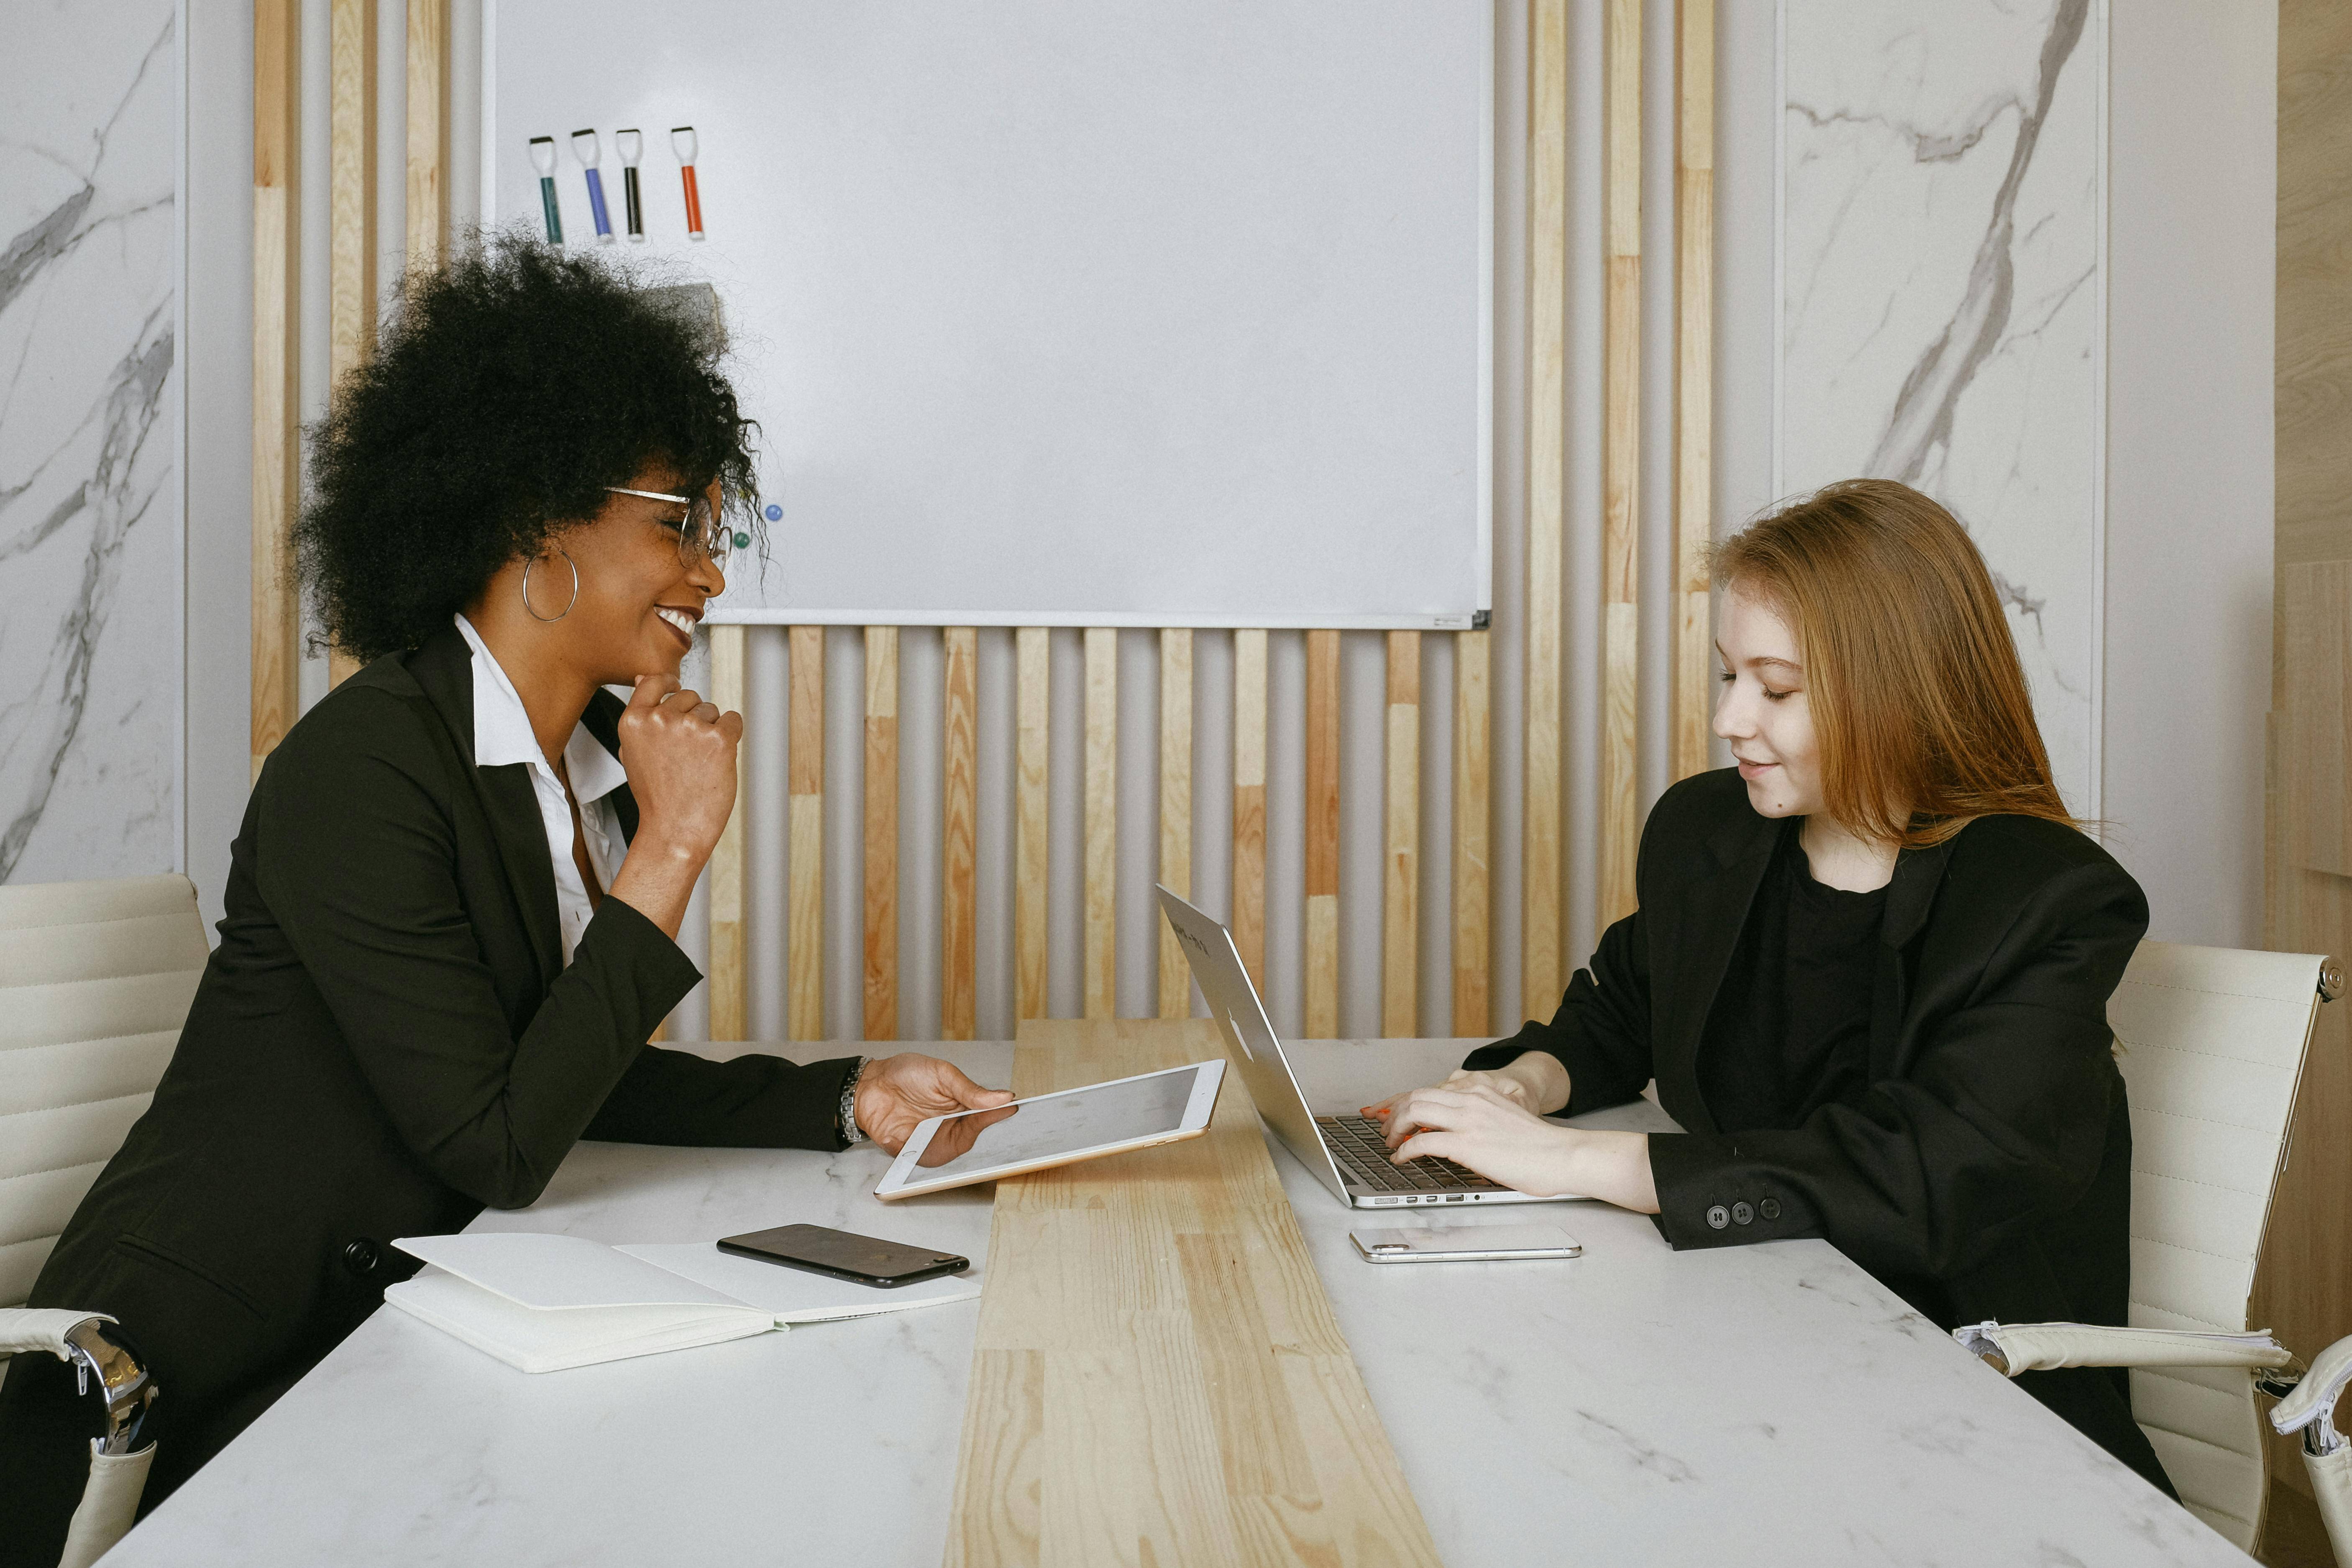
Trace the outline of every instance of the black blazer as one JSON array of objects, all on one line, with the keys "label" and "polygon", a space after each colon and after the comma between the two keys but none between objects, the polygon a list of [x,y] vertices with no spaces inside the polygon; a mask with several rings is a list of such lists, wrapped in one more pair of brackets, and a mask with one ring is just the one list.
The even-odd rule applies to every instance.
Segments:
[{"label": "black blazer", "polygon": [[[155,1417],[180,1431],[310,1364],[380,1302],[383,1287],[419,1267],[389,1247],[392,1237],[461,1230],[482,1208],[530,1205],[579,1138],[677,1144],[839,1148],[835,1114],[848,1060],[803,1067],[760,1055],[718,1063],[646,1046],[647,1036],[700,976],[673,941],[623,901],[605,898],[564,966],[550,852],[526,767],[474,765],[471,653],[455,626],[352,676],[297,724],[263,768],[235,844],[221,935],[155,1098],[68,1226],[30,1300],[113,1313],[154,1364],[163,1395]],[[600,692],[585,721],[616,752],[618,700]],[[624,786],[616,804],[624,832],[635,832],[636,807]],[[159,1448],[181,1474],[192,1444]]]},{"label": "black blazer", "polygon": [[[1570,1115],[1634,1100],[1654,1077],[1660,1103],[1686,1131],[1649,1141],[1662,1233],[1677,1249],[1823,1236],[1944,1329],[1976,1321],[2125,1322],[2128,1292],[2129,1119],[2104,1009],[2147,923],[2147,901],[2135,880],[2092,839],[2060,824],[2011,815],[1979,818],[1941,846],[1900,853],[1887,896],[1870,1016],[1870,1087],[1856,1103],[1825,1105],[1795,1130],[1722,1132],[1701,1095],[1696,1060],[1710,1014],[1781,827],[1753,811],[1736,770],[1724,769],[1675,784],[1653,809],[1639,851],[1636,912],[1611,925],[1553,1018],[1471,1055],[1465,1066],[1493,1068],[1534,1047],[1557,1056],[1570,1074]],[[2023,1377],[2021,1384],[2162,1487],[2162,1471],[2131,1416],[2121,1371],[2077,1369]]]}]

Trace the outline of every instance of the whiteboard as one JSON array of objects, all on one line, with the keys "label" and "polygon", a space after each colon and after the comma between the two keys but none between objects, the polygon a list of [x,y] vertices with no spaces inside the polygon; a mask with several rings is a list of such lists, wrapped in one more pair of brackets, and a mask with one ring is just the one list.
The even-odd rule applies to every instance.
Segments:
[{"label": "whiteboard", "polygon": [[[1491,605],[1492,5],[1470,0],[488,0],[484,7],[484,223],[541,227],[541,196],[529,139],[551,135],[566,244],[597,244],[572,131],[597,130],[612,227],[625,229],[616,130],[640,128],[646,241],[614,247],[717,287],[745,409],[761,426],[760,480],[772,510],[766,562],[738,555],[714,619],[770,623],[1465,627]],[[689,241],[671,127],[694,125],[705,240]]]}]

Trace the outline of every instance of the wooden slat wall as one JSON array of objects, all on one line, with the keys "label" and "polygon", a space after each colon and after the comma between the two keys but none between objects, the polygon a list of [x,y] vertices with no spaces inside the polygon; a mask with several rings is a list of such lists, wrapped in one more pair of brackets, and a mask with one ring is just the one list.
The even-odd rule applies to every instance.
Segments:
[{"label": "wooden slat wall", "polygon": [[1418,1036],[1418,922],[1421,637],[1416,631],[1393,631],[1387,636],[1382,976],[1382,1034],[1392,1038]]},{"label": "wooden slat wall", "polygon": [[[375,333],[376,176],[376,8],[373,0],[331,0],[331,113],[329,279],[329,372],[331,389],[372,351]],[[355,661],[337,647],[330,652],[330,683],[338,684],[358,668]]]},{"label": "wooden slat wall", "polygon": [[1039,626],[1016,631],[1015,929],[1016,1016],[1039,1019],[1048,1015],[1046,899],[1049,869],[1047,777],[1049,762],[1050,632]]},{"label": "wooden slat wall", "polygon": [[1118,633],[1114,628],[1097,627],[1085,631],[1084,797],[1084,1016],[1090,1018],[1116,1017],[1118,672]]},{"label": "wooden slat wall", "polygon": [[[749,807],[745,784],[747,749],[738,746],[736,805],[710,858],[708,869],[710,918],[708,972],[709,985],[709,1039],[738,1042],[748,1037],[748,981],[745,934],[745,823]],[[746,629],[739,625],[712,626],[708,633],[711,665],[709,700],[723,711],[741,712],[747,708]]]},{"label": "wooden slat wall", "polygon": [[1304,884],[1305,901],[1303,1030],[1307,1038],[1329,1038],[1338,1034],[1338,999],[1339,813],[1339,632],[1324,628],[1306,633],[1307,674],[1305,744]]},{"label": "wooden slat wall", "polygon": [[294,723],[299,712],[299,609],[292,584],[291,527],[299,493],[299,0],[255,0],[253,450],[250,751],[252,777],[257,781],[264,761]]},{"label": "wooden slat wall", "polygon": [[948,1039],[971,1039],[976,1026],[978,888],[977,868],[979,717],[976,629],[956,626],[944,631],[944,686],[942,713],[943,790],[942,818],[941,1037]]},{"label": "wooden slat wall", "polygon": [[[1159,881],[1172,892],[1188,899],[1192,896],[1192,633],[1189,629],[1171,628],[1160,631],[1160,829]],[[1188,966],[1170,925],[1159,921],[1158,1015],[1162,1019],[1179,1019],[1191,1016],[1191,984]]]},{"label": "wooden slat wall", "polygon": [[406,65],[405,263],[410,269],[436,267],[446,245],[447,228],[449,0],[406,0]]},{"label": "wooden slat wall", "polygon": [[787,1024],[791,1038],[811,1040],[826,1038],[824,1002],[824,629],[820,626],[793,626],[789,633],[788,885],[787,977]]},{"label": "wooden slat wall", "polygon": [[1636,778],[1639,626],[1638,603],[1642,247],[1641,226],[1642,0],[1607,0],[1604,26],[1605,116],[1603,201],[1606,258],[1602,467],[1602,632],[1601,702],[1598,927],[1604,928],[1634,908],[1634,866],[1641,818]]},{"label": "wooden slat wall", "polygon": [[1715,665],[1711,636],[1711,599],[1706,554],[1712,537],[1713,264],[1714,0],[1680,0],[1677,16],[1675,174],[1676,219],[1674,550],[1676,579],[1671,609],[1674,659],[1669,714],[1672,778],[1679,780],[1707,769]]},{"label": "wooden slat wall", "polygon": [[[1566,0],[1531,0],[1528,10],[1527,577],[1521,1001],[1548,1014],[1565,983],[1564,558],[1567,530],[1568,13]],[[1639,821],[1636,777],[1642,40],[1639,0],[1607,0],[1604,14],[1602,523],[1599,911],[1604,921],[1629,906]],[[1390,1036],[1419,1030],[1420,858],[1424,832],[1450,835],[1451,1028],[1473,1036],[1496,1026],[1491,921],[1493,646],[1485,630],[1447,635],[1453,665],[1450,819],[1425,822],[1420,793],[1422,635],[1388,635],[1382,750],[1380,1023]],[[289,0],[257,0],[254,768],[296,716],[297,632],[285,549],[296,480],[298,7]],[[1681,0],[1676,25],[1673,654],[1669,739],[1675,777],[1706,766],[1712,661],[1704,552],[1711,532],[1713,0]],[[331,0],[331,368],[340,377],[371,350],[375,322],[373,0]],[[978,1028],[980,668],[976,631],[943,627],[940,1033],[964,1039]],[[791,626],[785,1021],[794,1039],[824,1037],[824,628]],[[1310,1037],[1339,1028],[1340,633],[1307,633],[1301,1021]],[[898,1033],[898,627],[866,627],[861,1033],[879,1040]],[[1047,1014],[1050,632],[1015,630],[1012,1000],[1019,1018]],[[1118,634],[1085,632],[1082,1005],[1089,1017],[1117,1014]],[[1232,925],[1245,964],[1265,984],[1269,635],[1234,632]],[[447,247],[449,0],[408,5],[407,254],[431,265]],[[1192,891],[1193,634],[1160,632],[1159,878],[1181,894]],[[743,950],[746,870],[740,816],[712,858],[712,1036],[746,1034],[752,957]],[[713,695],[726,707],[746,707],[744,630],[713,628]],[[1152,957],[1160,1016],[1188,1014],[1192,989],[1180,950],[1163,930]]]},{"label": "wooden slat wall", "polygon": [[866,627],[864,796],[864,1039],[890,1040],[898,1034],[898,720],[899,627]]},{"label": "wooden slat wall", "polygon": [[1265,988],[1267,697],[1267,633],[1262,629],[1245,629],[1234,632],[1234,763],[1232,935],[1244,965],[1259,989]]},{"label": "wooden slat wall", "polygon": [[1522,994],[1528,1016],[1549,1017],[1564,988],[1562,700],[1563,549],[1566,531],[1567,135],[1569,60],[1567,0],[1530,0],[1529,14],[1528,487],[1522,918]]}]

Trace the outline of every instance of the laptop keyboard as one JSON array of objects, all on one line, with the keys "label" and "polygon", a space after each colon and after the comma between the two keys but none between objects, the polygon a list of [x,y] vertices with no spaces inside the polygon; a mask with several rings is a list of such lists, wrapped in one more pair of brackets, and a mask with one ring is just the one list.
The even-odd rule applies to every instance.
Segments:
[{"label": "laptop keyboard", "polygon": [[1503,1190],[1501,1185],[1455,1163],[1433,1156],[1417,1159],[1402,1167],[1391,1163],[1381,1125],[1361,1115],[1318,1116],[1315,1121],[1323,1142],[1348,1176],[1357,1183],[1385,1192],[1459,1192]]}]

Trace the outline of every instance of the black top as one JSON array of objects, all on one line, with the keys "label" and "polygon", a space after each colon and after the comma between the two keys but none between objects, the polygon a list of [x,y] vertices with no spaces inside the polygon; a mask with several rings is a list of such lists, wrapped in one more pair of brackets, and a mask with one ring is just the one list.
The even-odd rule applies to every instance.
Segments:
[{"label": "black top", "polygon": [[1828,887],[1814,879],[1801,841],[1803,818],[1787,819],[1705,1031],[1698,1064],[1700,1090],[1717,1124],[1728,1131],[1797,1128],[1824,1104],[1853,1105],[1868,1086],[1869,1021],[1875,956],[1886,902],[1886,888],[1859,893]]},{"label": "black top", "polygon": [[[526,766],[475,764],[471,652],[453,624],[416,650],[379,659],[341,684],[295,725],[261,770],[235,844],[220,935],[152,1101],[79,1207],[32,1288],[30,1303],[113,1314],[138,1344],[165,1393],[151,1423],[161,1458],[146,1490],[151,1504],[290,1381],[381,1303],[383,1288],[420,1267],[389,1244],[396,1237],[459,1231],[483,1208],[531,1205],[576,1141],[838,1149],[835,1113],[850,1059],[802,1066],[767,1055],[715,1062],[646,1042],[700,974],[669,936],[619,898],[604,898],[564,963],[550,849]],[[30,1413],[14,1375],[0,1396],[0,1455]],[[600,692],[583,722],[617,753],[618,700]],[[625,785],[612,797],[625,835],[636,830],[635,800]]]},{"label": "black top", "polygon": [[[1818,1098],[1795,1124],[1737,1127],[1717,1116],[1701,1054],[1744,934],[1771,900],[1759,899],[1787,827],[1755,813],[1735,769],[1691,777],[1669,789],[1650,813],[1636,867],[1637,910],[1610,927],[1552,1018],[1470,1055],[1467,1068],[1498,1068],[1531,1047],[1554,1054],[1570,1075],[1570,1115],[1633,1100],[1654,1078],[1661,1105],[1686,1131],[1648,1139],[1663,1235],[1677,1249],[1823,1236],[1945,1330],[1963,1321],[2125,1323],[2129,1285],[2130,1121],[2104,1010],[2147,924],[2139,886],[2097,843],[2063,824],[2011,815],[1977,818],[1943,844],[1899,854],[1872,949],[1863,1082]],[[2023,1374],[2019,1384],[2159,1487],[2163,1471],[2132,1415],[2121,1371],[2081,1368]]]}]

